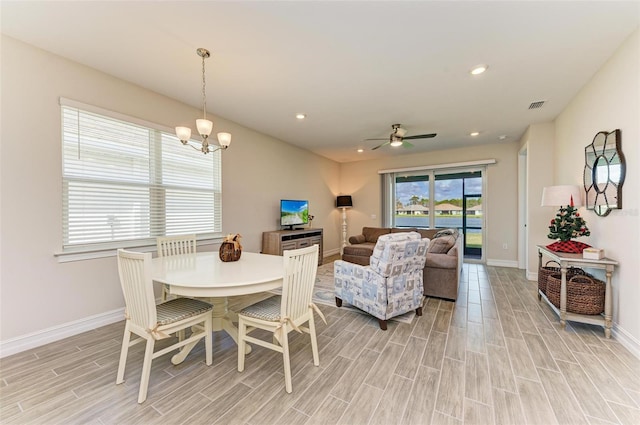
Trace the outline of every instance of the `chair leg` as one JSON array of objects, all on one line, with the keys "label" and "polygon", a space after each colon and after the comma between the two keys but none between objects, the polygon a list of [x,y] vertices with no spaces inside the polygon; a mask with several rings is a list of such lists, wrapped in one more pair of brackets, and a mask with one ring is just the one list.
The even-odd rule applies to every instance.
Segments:
[{"label": "chair leg", "polygon": [[336,297],[335,298],[336,306],[339,307],[343,306],[342,305],[342,300],[340,298]]},{"label": "chair leg", "polygon": [[422,307],[418,307],[415,312],[416,312],[417,317],[418,316],[422,316]]},{"label": "chair leg", "polygon": [[126,364],[131,335],[131,333],[129,330],[129,324],[127,321],[125,327],[122,344],[118,370],[117,375],[116,384],[121,384],[124,380],[124,375]]},{"label": "chair leg", "polygon": [[309,326],[309,331],[311,342],[313,357],[314,365],[319,367],[319,358],[317,342],[315,326],[315,323],[313,315],[313,310],[310,309],[310,317],[308,322]]},{"label": "chair leg", "polygon": [[386,331],[387,329],[387,322],[386,320],[378,319],[379,325],[381,330]]},{"label": "chair leg", "polygon": [[288,339],[288,333],[287,326],[285,325],[281,328],[282,334],[281,341],[283,352],[284,373],[285,377],[285,389],[287,393],[292,393],[292,382],[290,362],[290,357]]},{"label": "chair leg", "polygon": [[207,313],[208,315],[205,321],[205,342],[206,358],[206,362],[207,366],[211,365],[213,360],[212,351],[212,331],[213,333],[212,326],[212,318],[211,313]]},{"label": "chair leg", "polygon": [[238,338],[237,342],[238,348],[238,367],[237,365],[238,372],[242,372],[244,369],[246,344],[244,339],[246,335],[246,325],[243,318],[239,315],[238,322]]},{"label": "chair leg", "polygon": [[138,401],[139,404],[144,402],[146,400],[149,381],[155,341],[151,336],[149,336],[146,345],[141,378]]}]

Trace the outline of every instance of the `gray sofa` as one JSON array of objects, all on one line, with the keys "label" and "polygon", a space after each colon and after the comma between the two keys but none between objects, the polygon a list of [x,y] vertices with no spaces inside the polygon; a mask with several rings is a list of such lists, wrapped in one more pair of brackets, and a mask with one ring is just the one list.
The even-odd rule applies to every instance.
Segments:
[{"label": "gray sofa", "polygon": [[414,231],[420,233],[423,238],[429,238],[430,242],[423,274],[424,295],[434,297],[456,300],[463,259],[462,242],[464,237],[455,229],[426,229],[404,228],[383,228],[363,227],[362,234],[349,237],[349,245],[344,247],[342,260],[367,266],[375,245],[379,236],[390,233]]}]

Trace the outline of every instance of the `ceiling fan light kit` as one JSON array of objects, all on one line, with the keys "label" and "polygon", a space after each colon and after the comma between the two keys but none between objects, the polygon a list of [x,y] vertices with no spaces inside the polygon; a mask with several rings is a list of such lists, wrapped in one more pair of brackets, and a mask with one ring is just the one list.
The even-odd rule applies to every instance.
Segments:
[{"label": "ceiling fan light kit", "polygon": [[390,142],[390,146],[394,147],[398,147],[403,145],[403,142],[401,138],[396,138],[392,137],[392,139]]}]

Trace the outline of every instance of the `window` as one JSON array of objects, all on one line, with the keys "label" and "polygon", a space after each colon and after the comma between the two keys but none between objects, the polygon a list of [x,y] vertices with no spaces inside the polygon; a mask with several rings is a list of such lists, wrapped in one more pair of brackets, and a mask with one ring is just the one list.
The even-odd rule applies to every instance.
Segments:
[{"label": "window", "polygon": [[156,236],[196,233],[199,239],[221,236],[221,161],[220,152],[206,155],[182,145],[176,136],[155,125],[61,98],[62,112],[63,175],[63,252],[81,252],[130,246],[154,245]]},{"label": "window", "polygon": [[409,169],[383,170],[378,172],[382,175],[382,224],[387,227],[410,228],[457,228],[464,234],[464,254],[466,259],[482,259],[482,249],[484,237],[485,219],[483,204],[485,189],[485,166],[496,162],[493,160],[480,161],[427,167],[417,167]]}]

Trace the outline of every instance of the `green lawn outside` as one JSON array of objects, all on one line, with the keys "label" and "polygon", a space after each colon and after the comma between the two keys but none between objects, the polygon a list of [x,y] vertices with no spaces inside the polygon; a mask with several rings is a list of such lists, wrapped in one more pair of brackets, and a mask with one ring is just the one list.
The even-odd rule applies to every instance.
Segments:
[{"label": "green lawn outside", "polygon": [[482,234],[480,233],[468,233],[466,236],[466,241],[467,247],[474,248],[481,248],[482,246]]}]

